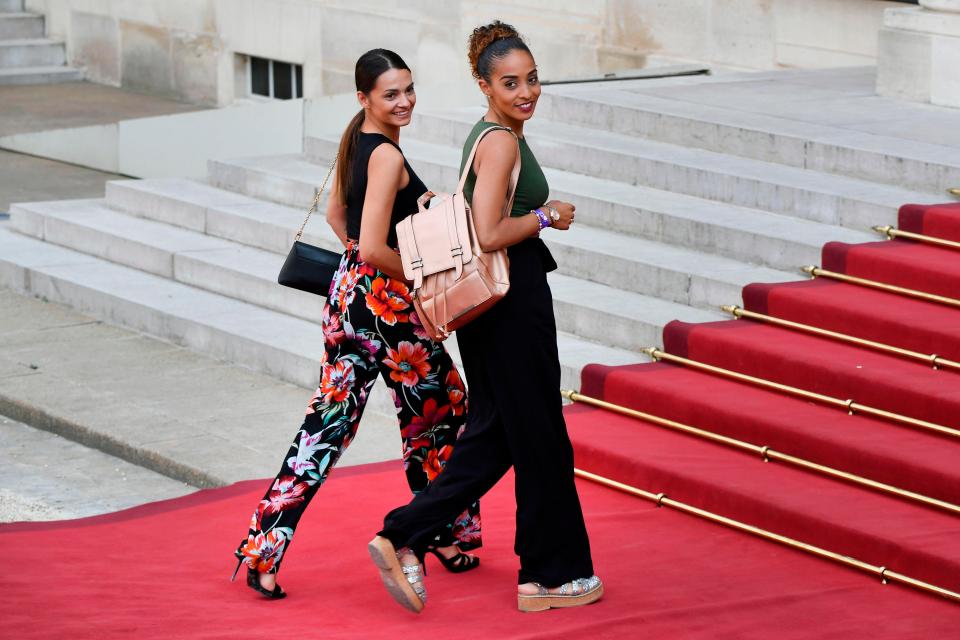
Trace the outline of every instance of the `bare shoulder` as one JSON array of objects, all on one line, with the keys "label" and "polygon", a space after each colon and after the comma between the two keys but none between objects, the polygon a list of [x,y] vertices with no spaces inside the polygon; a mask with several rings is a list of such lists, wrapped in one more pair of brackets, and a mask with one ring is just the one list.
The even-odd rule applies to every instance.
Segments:
[{"label": "bare shoulder", "polygon": [[371,154],[368,161],[368,170],[395,171],[400,172],[404,167],[404,158],[402,154],[396,147],[391,144],[384,142],[376,147]]},{"label": "bare shoulder", "polygon": [[502,162],[509,163],[512,167],[517,150],[517,140],[515,135],[508,131],[504,130],[494,130],[484,136],[479,145],[477,151],[477,160],[483,163],[491,162],[496,163]]}]

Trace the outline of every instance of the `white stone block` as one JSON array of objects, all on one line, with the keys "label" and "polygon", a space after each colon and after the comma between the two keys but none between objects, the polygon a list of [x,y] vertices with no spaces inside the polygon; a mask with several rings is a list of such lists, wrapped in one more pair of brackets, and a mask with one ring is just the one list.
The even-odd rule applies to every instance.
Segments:
[{"label": "white stone block", "polygon": [[960,13],[948,13],[939,11],[902,8],[900,9],[887,11],[884,16],[883,26],[892,29],[900,29],[928,34],[960,37]]},{"label": "white stone block", "polygon": [[40,240],[44,240],[44,220],[43,216],[32,208],[28,202],[21,204],[13,204],[11,208],[9,227],[22,234],[27,235]]},{"label": "white stone block", "polygon": [[208,159],[299,152],[302,147],[302,100],[264,102],[240,105],[228,108],[122,121],[118,126],[118,154],[119,172],[131,176],[149,178],[178,177],[205,177]]},{"label": "white stone block", "polygon": [[245,247],[236,247],[231,249],[198,252],[194,251],[180,252],[174,256],[174,277],[177,281],[283,313],[319,323],[325,299],[316,295],[281,286],[275,280],[285,257],[275,254],[270,254]]},{"label": "white stone block", "polygon": [[65,51],[62,43],[44,39],[28,39],[24,40],[0,40],[0,67],[33,67],[56,66],[64,64],[65,60]]},{"label": "white stone block", "polygon": [[108,124],[62,129],[39,131],[11,135],[0,138],[0,147],[11,150],[113,173],[117,172],[119,168],[117,152],[118,128],[116,124]]},{"label": "white stone block", "polygon": [[0,12],[0,40],[17,39],[35,39],[44,37],[44,22],[42,16],[24,14],[15,14],[11,15]]},{"label": "white stone block", "polygon": [[937,8],[946,7],[951,11],[927,9],[899,9],[887,11],[880,37],[880,54],[878,62],[877,92],[882,95],[960,108],[960,79],[957,70],[960,63],[960,13],[952,12],[953,4],[935,3]]},{"label": "white stone block", "polygon": [[4,69],[0,69],[0,85],[17,85],[48,84],[68,82],[78,82],[84,79],[83,71],[66,67],[52,67],[35,67]]},{"label": "white stone block", "polygon": [[[930,100],[933,104],[950,107],[960,107],[960,37],[952,36],[934,36],[931,48],[931,85]],[[955,14],[957,23],[960,27],[960,13]]]},{"label": "white stone block", "polygon": [[106,200],[109,206],[136,216],[155,220],[198,231],[203,231],[205,227],[205,207],[192,202],[169,198],[153,192],[149,188],[145,189],[136,181],[111,181],[106,184]]}]

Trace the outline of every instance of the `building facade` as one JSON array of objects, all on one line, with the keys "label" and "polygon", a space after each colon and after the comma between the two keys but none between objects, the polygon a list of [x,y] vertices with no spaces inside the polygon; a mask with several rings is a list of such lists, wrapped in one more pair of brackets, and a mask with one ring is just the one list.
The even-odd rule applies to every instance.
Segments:
[{"label": "building facade", "polygon": [[545,79],[559,79],[680,62],[706,63],[714,67],[761,70],[794,67],[806,68],[876,64],[878,35],[884,10],[903,3],[874,0],[520,0],[507,3],[478,0],[26,0],[26,9],[46,15],[49,35],[65,39],[71,64],[84,67],[90,80],[207,105],[227,105],[252,93],[278,97],[316,97],[353,90],[353,63],[362,52],[378,46],[397,50],[413,68],[419,88],[443,102],[443,95],[467,89],[471,83],[464,52],[467,35],[474,26],[499,17],[523,31],[536,54]]}]

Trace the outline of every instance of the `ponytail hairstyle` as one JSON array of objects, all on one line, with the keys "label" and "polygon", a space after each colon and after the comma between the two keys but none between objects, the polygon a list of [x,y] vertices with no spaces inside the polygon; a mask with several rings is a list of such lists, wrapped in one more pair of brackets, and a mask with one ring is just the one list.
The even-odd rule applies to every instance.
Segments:
[{"label": "ponytail hairstyle", "polygon": [[469,38],[468,49],[468,57],[474,78],[490,82],[492,70],[495,62],[503,58],[513,50],[520,50],[530,53],[529,49],[515,27],[495,19],[495,22],[475,28]]},{"label": "ponytail hairstyle", "polygon": [[[372,91],[380,75],[391,69],[411,70],[397,53],[383,48],[371,50],[363,54],[357,61],[355,69],[355,80],[356,90],[367,95]],[[340,141],[336,174],[336,181],[340,203],[345,205],[352,181],[352,162],[361,127],[365,118],[365,113],[362,108],[352,119],[346,128]]]}]

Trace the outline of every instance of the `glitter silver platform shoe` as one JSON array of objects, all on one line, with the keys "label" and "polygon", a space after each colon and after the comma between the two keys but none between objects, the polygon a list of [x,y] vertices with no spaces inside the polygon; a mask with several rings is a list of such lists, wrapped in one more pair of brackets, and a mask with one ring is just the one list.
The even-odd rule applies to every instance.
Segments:
[{"label": "glitter silver platform shoe", "polygon": [[594,575],[588,578],[579,578],[560,586],[558,592],[552,593],[545,587],[537,583],[533,583],[538,589],[538,594],[518,594],[518,610],[526,612],[543,611],[553,608],[561,608],[581,606],[592,603],[600,599],[604,592],[603,584],[598,576]]},{"label": "glitter silver platform shoe", "polygon": [[403,607],[415,613],[422,611],[426,600],[426,589],[422,579],[421,564],[405,565],[401,563],[400,558],[403,554],[397,552],[390,540],[377,535],[368,545],[368,550],[373,561],[379,570],[381,578],[389,594]]}]

